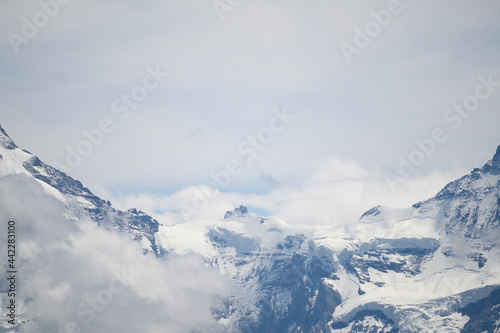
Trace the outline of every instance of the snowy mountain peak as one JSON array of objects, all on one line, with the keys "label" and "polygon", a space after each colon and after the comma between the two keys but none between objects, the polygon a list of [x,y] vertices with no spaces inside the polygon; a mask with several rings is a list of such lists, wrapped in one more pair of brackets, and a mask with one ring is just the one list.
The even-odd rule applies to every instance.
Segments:
[{"label": "snowy mountain peak", "polygon": [[247,207],[240,205],[240,207],[236,208],[232,211],[227,211],[225,214],[224,219],[226,219],[232,217],[242,217],[246,214],[248,213]]},{"label": "snowy mountain peak", "polygon": [[492,166],[498,168],[500,168],[500,144],[497,148],[496,154],[494,156],[492,160]]},{"label": "snowy mountain peak", "polygon": [[360,220],[364,218],[364,217],[371,216],[376,216],[380,214],[381,213],[380,210],[381,206],[379,205],[376,206],[370,209],[361,215]]},{"label": "snowy mountain peak", "polygon": [[127,211],[121,211],[113,208],[109,202],[102,199],[95,195],[79,181],[74,179],[58,169],[44,163],[39,158],[24,150],[20,150],[0,125],[0,178],[10,175],[21,175],[26,176],[41,185],[46,194],[52,196],[61,202],[65,208],[64,216],[71,220],[77,220],[86,215],[105,228],[127,232],[135,239],[142,242],[145,251],[156,252],[155,234],[158,230],[159,222],[148,215],[135,209],[131,209]]},{"label": "snowy mountain peak", "polygon": [[0,146],[10,150],[18,148],[17,146],[0,125]]},{"label": "snowy mountain peak", "polygon": [[[496,175],[500,174],[500,146],[498,146],[495,154],[492,159],[485,164],[480,170],[481,171],[485,173]],[[476,169],[474,171],[476,172],[480,169]]]}]

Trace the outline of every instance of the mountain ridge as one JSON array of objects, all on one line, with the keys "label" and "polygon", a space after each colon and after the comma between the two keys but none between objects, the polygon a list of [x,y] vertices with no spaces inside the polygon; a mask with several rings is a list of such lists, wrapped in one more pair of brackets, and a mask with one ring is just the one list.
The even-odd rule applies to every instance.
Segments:
[{"label": "mountain ridge", "polygon": [[38,157],[19,149],[0,125],[0,177],[15,174],[24,174],[36,180],[46,192],[66,205],[69,219],[79,219],[83,213],[103,228],[124,232],[142,244],[145,252],[151,252],[160,258],[193,253],[202,257],[206,264],[216,268],[234,284],[232,293],[214,313],[222,330],[244,332],[402,332],[434,331],[468,332],[478,327],[493,332],[499,332],[500,323],[493,320],[497,314],[496,305],[500,281],[500,249],[494,236],[500,229],[500,145],[491,160],[482,167],[448,184],[435,196],[405,209],[393,209],[383,206],[375,206],[346,228],[337,226],[322,227],[288,224],[276,217],[266,217],[251,213],[243,205],[227,212],[219,221],[194,221],[171,226],[163,225],[145,213],[132,208],[126,211],[114,210],[110,202],[97,197],[79,181],[44,163]]},{"label": "mountain ridge", "polygon": [[[22,158],[10,158],[11,165],[8,169],[4,169],[2,176],[13,173],[23,173],[33,177],[43,186],[47,193],[66,204],[74,206],[67,208],[77,208],[76,216],[72,218],[78,218],[79,211],[89,215],[91,219],[109,229],[116,229],[128,232],[131,236],[137,240],[147,239],[144,243],[146,251],[151,251],[156,253],[157,248],[154,235],[158,230],[159,223],[154,219],[145,213],[132,208],[124,212],[111,207],[111,203],[100,198],[95,195],[79,181],[74,179],[62,171],[44,163],[36,156],[25,150],[20,150],[4,129],[0,126],[0,146],[5,149],[11,152],[17,153],[17,157],[22,155]],[[75,214],[74,209],[71,214]],[[1,150],[0,156],[3,156]]]}]

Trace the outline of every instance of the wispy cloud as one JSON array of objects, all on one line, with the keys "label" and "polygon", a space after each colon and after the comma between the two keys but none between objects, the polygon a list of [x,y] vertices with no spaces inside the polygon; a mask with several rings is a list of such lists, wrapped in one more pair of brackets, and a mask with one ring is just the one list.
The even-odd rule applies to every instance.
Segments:
[{"label": "wispy cloud", "polygon": [[192,215],[189,220],[197,219],[220,220],[226,211],[243,204],[279,217],[288,223],[297,224],[326,225],[341,225],[354,223],[366,210],[377,205],[405,208],[419,201],[425,200],[433,196],[449,182],[463,175],[467,170],[458,169],[445,173],[437,170],[429,174],[416,176],[409,178],[401,178],[397,183],[387,178],[380,170],[362,168],[357,162],[333,158],[311,161],[311,168],[308,178],[304,180],[291,180],[268,192],[260,194],[216,191],[216,195],[209,199],[209,205],[195,205],[201,198],[205,198],[204,193],[211,193],[215,191],[204,185],[187,187],[172,194],[164,195],[147,192],[139,194],[110,193],[103,188],[99,191],[102,196],[109,199],[119,207],[137,207],[152,214],[164,224],[182,223],[187,221],[180,208],[186,205],[199,208],[199,212]]}]

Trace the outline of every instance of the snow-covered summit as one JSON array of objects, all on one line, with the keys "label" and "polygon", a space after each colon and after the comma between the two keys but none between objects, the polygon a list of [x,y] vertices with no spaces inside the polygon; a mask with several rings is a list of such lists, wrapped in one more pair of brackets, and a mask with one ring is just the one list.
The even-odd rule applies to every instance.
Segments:
[{"label": "snow-covered summit", "polygon": [[0,124],[0,146],[6,149],[12,150],[13,149],[18,148],[11,138],[8,135],[2,127]]},{"label": "snow-covered summit", "polygon": [[496,153],[493,158],[491,162],[491,165],[496,168],[499,169],[500,169],[500,146],[498,146],[497,149]]},{"label": "snow-covered summit", "polygon": [[232,211],[227,211],[225,214],[224,219],[226,219],[234,216],[238,216],[243,217],[246,213],[247,215],[248,211],[247,207],[240,205],[240,206],[236,208]]}]

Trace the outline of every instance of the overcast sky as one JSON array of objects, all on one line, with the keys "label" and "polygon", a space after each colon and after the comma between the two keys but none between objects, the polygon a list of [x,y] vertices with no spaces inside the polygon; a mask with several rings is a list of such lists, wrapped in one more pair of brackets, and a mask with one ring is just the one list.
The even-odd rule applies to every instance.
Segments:
[{"label": "overcast sky", "polygon": [[[101,0],[69,3],[4,0],[0,6],[0,123],[16,143],[52,165],[68,167],[66,172],[103,196],[114,199],[118,205],[134,205],[175,221],[166,207],[173,207],[194,188],[214,182],[211,172],[219,175],[220,210],[240,202],[297,221],[317,211],[321,223],[355,216],[373,204],[404,205],[433,195],[442,185],[490,159],[500,141],[500,65],[500,3],[496,1],[332,1],[224,0],[144,1],[140,2]],[[89,154],[68,160],[68,151],[79,151]],[[221,212],[214,202],[212,211],[203,217],[212,218]],[[226,183],[221,172],[228,172],[228,161],[233,174]],[[86,130],[95,134],[92,144],[81,131]],[[102,137],[91,131],[101,126]],[[461,111],[454,104],[466,104]],[[415,141],[428,143],[420,148]]]}]

